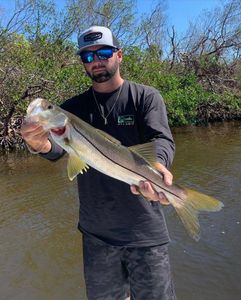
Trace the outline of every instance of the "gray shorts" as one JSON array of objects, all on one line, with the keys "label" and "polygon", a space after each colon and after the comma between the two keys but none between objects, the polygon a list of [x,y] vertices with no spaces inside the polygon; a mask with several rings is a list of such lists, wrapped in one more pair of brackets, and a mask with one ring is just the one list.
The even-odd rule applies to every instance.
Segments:
[{"label": "gray shorts", "polygon": [[88,300],[124,300],[127,296],[131,296],[131,300],[175,300],[176,298],[173,285],[169,261],[168,248],[168,244],[149,247],[129,247],[111,246],[92,236],[84,234],[83,235],[84,273]]}]

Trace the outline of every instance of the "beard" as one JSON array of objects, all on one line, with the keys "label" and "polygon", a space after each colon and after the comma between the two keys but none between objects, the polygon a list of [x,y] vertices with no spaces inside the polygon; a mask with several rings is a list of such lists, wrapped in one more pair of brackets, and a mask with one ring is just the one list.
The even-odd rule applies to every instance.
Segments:
[{"label": "beard", "polygon": [[87,75],[94,81],[98,83],[100,83],[105,82],[111,79],[115,74],[118,69],[119,65],[117,59],[112,66],[108,69],[102,71],[102,72],[95,74],[94,73],[95,68],[90,72],[86,71]]}]

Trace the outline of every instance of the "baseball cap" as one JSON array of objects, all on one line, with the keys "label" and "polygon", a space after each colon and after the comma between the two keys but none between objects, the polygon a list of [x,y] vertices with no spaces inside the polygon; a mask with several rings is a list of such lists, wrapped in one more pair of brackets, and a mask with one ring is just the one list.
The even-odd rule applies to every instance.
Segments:
[{"label": "baseball cap", "polygon": [[119,42],[117,40],[109,28],[102,26],[93,26],[89,28],[82,32],[78,38],[78,45],[79,49],[76,54],[79,54],[86,48],[91,46],[102,45],[110,46],[116,48],[120,48]]}]

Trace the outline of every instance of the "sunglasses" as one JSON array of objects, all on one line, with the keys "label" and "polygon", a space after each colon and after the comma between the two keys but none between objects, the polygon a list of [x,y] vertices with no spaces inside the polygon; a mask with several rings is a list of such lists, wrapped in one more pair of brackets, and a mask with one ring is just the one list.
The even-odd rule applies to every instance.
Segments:
[{"label": "sunglasses", "polygon": [[105,47],[94,51],[84,51],[80,53],[80,56],[83,63],[90,63],[94,61],[94,55],[96,55],[97,56],[99,60],[106,60],[112,57],[114,52],[116,52],[119,50],[116,48]]}]

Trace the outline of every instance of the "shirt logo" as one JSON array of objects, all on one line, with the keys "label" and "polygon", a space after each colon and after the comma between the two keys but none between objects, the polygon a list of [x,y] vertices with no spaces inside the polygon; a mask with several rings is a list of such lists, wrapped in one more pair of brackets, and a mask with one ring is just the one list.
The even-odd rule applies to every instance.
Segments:
[{"label": "shirt logo", "polygon": [[118,123],[116,124],[121,125],[134,125],[134,119],[135,121],[134,115],[121,115],[123,116],[118,116]]}]

